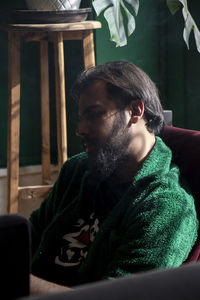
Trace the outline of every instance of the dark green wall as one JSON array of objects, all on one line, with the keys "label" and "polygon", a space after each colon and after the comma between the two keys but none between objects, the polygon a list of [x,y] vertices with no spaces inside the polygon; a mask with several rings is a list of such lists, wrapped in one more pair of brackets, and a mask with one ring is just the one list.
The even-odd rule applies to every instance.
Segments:
[{"label": "dark green wall", "polygon": [[[200,53],[198,53],[194,41],[193,32],[190,37],[190,50],[188,51],[187,47],[183,40],[183,19],[181,11],[174,16],[174,17],[167,13],[163,27],[166,33],[167,39],[164,39],[161,35],[163,52],[162,50],[161,57],[166,62],[163,67],[164,91],[163,96],[167,107],[173,110],[174,116],[174,124],[177,126],[200,130],[200,120],[199,116],[200,108],[200,76],[199,72],[200,68]],[[195,0],[191,0],[187,2],[191,5],[189,7],[194,18],[200,29],[200,21],[199,17],[200,11],[200,2]]]},{"label": "dark green wall", "polygon": [[[136,21],[136,31],[128,40],[128,46],[116,48],[113,42],[109,42],[109,34],[107,25],[102,17],[97,18],[102,22],[103,28],[96,31],[96,57],[97,65],[112,60],[125,59],[129,60],[141,67],[150,75],[159,88],[161,100],[165,109],[172,109],[174,125],[182,127],[200,130],[199,112],[200,108],[200,81],[199,77],[200,63],[200,54],[196,51],[193,36],[190,40],[190,51],[188,51],[182,37],[183,25],[183,19],[180,11],[174,17],[169,13],[164,0],[152,0],[144,1],[140,0],[140,9]],[[20,165],[40,164],[40,105],[39,64],[39,45],[35,42],[21,45],[21,77],[22,81],[21,92],[21,123],[20,156]],[[79,41],[65,42],[66,93],[68,126],[69,157],[81,150],[79,138],[74,135],[77,121],[77,108],[70,96],[70,88],[77,74],[83,69],[81,45]],[[0,139],[0,167],[6,167],[7,129],[7,47],[7,33],[0,31]],[[51,120],[51,142],[52,162],[56,162],[57,153],[56,146],[55,96],[53,54],[53,45],[49,44],[50,64],[50,98]],[[23,0],[1,0],[0,7],[3,11],[1,15],[1,23],[10,19],[5,10],[26,8]],[[190,0],[190,8],[197,22],[200,11],[200,3],[194,0]],[[90,0],[83,0],[82,6],[87,7]]]}]

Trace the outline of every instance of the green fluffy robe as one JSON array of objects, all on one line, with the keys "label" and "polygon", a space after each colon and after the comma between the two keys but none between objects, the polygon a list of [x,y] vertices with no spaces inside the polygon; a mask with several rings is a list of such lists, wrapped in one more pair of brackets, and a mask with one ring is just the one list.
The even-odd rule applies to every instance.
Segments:
[{"label": "green fluffy robe", "polygon": [[86,259],[80,266],[75,274],[68,281],[70,271],[67,267],[61,278],[54,279],[50,274],[54,272],[52,261],[55,253],[59,238],[64,235],[68,224],[74,224],[84,208],[83,194],[85,189],[92,192],[94,198],[99,192],[99,184],[91,186],[88,180],[87,157],[84,153],[74,156],[65,163],[51,193],[43,203],[39,209],[33,212],[30,219],[32,226],[33,254],[33,271],[36,275],[68,285],[75,285],[107,278],[113,278],[151,269],[159,268],[178,267],[186,260],[197,237],[198,224],[193,197],[180,186],[179,169],[171,163],[171,151],[157,136],[155,146],[141,168],[133,179],[131,184],[121,199],[112,210],[101,225],[94,241],[91,245]]}]

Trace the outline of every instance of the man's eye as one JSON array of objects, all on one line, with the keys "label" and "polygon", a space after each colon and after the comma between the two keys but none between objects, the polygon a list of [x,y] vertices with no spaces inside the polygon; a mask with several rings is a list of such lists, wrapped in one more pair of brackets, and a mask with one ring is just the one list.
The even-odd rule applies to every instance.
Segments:
[{"label": "man's eye", "polygon": [[87,115],[87,120],[92,121],[100,118],[105,114],[103,113],[105,112],[101,111],[94,112],[96,111],[92,112],[91,113]]}]

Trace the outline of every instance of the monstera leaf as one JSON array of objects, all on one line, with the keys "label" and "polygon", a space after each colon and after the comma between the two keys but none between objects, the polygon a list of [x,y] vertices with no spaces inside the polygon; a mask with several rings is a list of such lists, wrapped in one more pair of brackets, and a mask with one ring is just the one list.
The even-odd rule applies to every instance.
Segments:
[{"label": "monstera leaf", "polygon": [[[134,32],[135,28],[135,16],[137,15],[139,8],[139,0],[93,0],[92,3],[98,17],[104,10],[104,16],[108,24],[110,35],[111,40],[115,42],[117,46],[123,46],[127,44],[127,35],[130,36]],[[166,0],[168,6],[172,14],[175,14],[178,10],[182,8],[183,15],[185,23],[183,37],[189,50],[189,38],[192,31],[194,32],[195,41],[198,52],[200,52],[200,32],[197,26],[188,9],[187,0]],[[127,19],[126,23],[124,22],[123,15],[126,15]],[[125,24],[127,24],[127,28],[125,28]],[[125,14],[121,13],[124,11]]]},{"label": "monstera leaf", "polygon": [[[97,15],[97,16],[102,12],[104,11],[104,16],[108,24],[111,40],[115,42],[117,47],[118,46],[123,46],[127,44],[127,33],[129,37],[134,32],[135,28],[135,19],[133,13],[137,15],[139,7],[139,0],[94,0],[92,3]],[[122,11],[124,11],[127,18],[127,28],[125,29],[124,21],[123,18]]]},{"label": "monstera leaf", "polygon": [[198,52],[200,52],[200,32],[197,26],[188,9],[187,0],[167,0],[167,4],[172,14],[173,14],[182,7],[182,11],[185,23],[184,27],[183,36],[183,37],[188,48],[189,50],[189,38],[192,31],[194,32],[194,34],[196,45]]}]

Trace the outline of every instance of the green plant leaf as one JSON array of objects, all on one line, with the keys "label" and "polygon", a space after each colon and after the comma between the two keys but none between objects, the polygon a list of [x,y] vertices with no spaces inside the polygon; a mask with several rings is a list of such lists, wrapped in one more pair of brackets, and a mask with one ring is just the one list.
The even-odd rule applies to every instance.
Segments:
[{"label": "green plant leaf", "polygon": [[178,1],[180,0],[167,0],[167,5],[170,11],[173,15],[180,9],[181,9],[182,6],[180,2]]},{"label": "green plant leaf", "polygon": [[94,0],[92,3],[93,6],[98,17],[99,15],[103,10],[107,8],[111,5],[112,5],[112,1],[110,0]]},{"label": "green plant leaf", "polygon": [[139,8],[139,0],[126,0],[126,2],[130,5],[131,5],[134,10],[136,15],[138,14]]},{"label": "green plant leaf", "polygon": [[200,53],[200,32],[197,26],[188,9],[187,0],[167,0],[167,4],[172,14],[176,14],[175,13],[181,6],[184,19],[185,24],[184,25],[183,37],[186,44],[189,50],[189,41],[190,35],[193,30],[194,33],[195,41],[198,53],[199,51]]},{"label": "green plant leaf", "polygon": [[196,45],[198,52],[200,52],[200,34],[199,30],[194,21],[192,17],[188,12],[187,16],[184,12],[185,25],[184,28],[183,36],[189,50],[189,38],[192,31],[193,29]]},{"label": "green plant leaf", "polygon": [[197,27],[194,27],[193,31],[194,29],[194,35],[197,49],[200,54],[200,32]]},{"label": "green plant leaf", "polygon": [[125,26],[122,14],[123,9],[127,18],[127,32],[129,37],[134,31],[135,29],[135,19],[132,12],[126,7],[125,2],[127,2],[131,7],[136,15],[137,15],[139,8],[139,0],[93,0],[92,4],[96,12],[97,16],[104,11],[104,16],[108,24],[111,40],[115,42],[117,47],[119,46],[123,46],[127,44],[127,40]]},{"label": "green plant leaf", "polygon": [[183,33],[183,37],[187,45],[187,46],[189,50],[189,40],[190,34],[193,28],[193,23],[190,15],[184,12],[183,13],[185,21],[184,29]]},{"label": "green plant leaf", "polygon": [[182,4],[183,6],[182,11],[185,23],[184,27],[183,36],[184,39],[187,45],[187,46],[189,50],[189,41],[190,35],[193,29],[196,44],[197,50],[199,53],[200,51],[200,34],[199,30],[197,26],[188,9],[187,2],[187,0],[179,0]]},{"label": "green plant leaf", "polygon": [[136,26],[135,22],[135,18],[133,16],[126,7],[123,1],[122,0],[121,4],[124,10],[128,20],[127,28],[128,30],[128,36],[130,36],[134,31]]},{"label": "green plant leaf", "polygon": [[119,12],[118,18],[119,16],[118,20],[115,16],[115,7],[113,6],[114,7],[110,7],[104,12],[104,16],[108,24],[110,33],[110,39],[114,42],[116,43],[116,47],[123,46],[124,46],[127,44],[127,40],[125,30],[123,24],[123,19],[120,13]]}]

